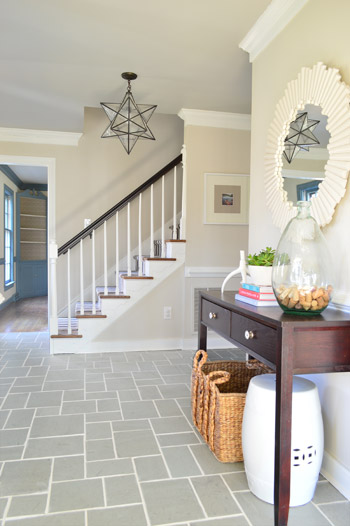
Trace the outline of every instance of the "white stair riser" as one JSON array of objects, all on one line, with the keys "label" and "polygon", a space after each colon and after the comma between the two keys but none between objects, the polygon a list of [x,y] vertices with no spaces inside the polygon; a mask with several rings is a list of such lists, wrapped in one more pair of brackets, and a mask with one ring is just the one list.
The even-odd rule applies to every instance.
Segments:
[{"label": "white stair riser", "polygon": [[156,276],[160,274],[167,273],[171,271],[171,267],[177,262],[171,261],[151,261],[145,260],[144,263],[144,272],[146,276]]},{"label": "white stair riser", "polygon": [[185,242],[170,242],[166,243],[166,257],[168,258],[172,257],[173,258],[180,258],[185,256],[186,244]]},{"label": "white stair riser", "polygon": [[149,289],[152,286],[151,283],[154,280],[132,279],[123,279],[123,290],[124,294],[129,295],[137,294],[145,288]]},{"label": "white stair riser", "polygon": [[103,299],[102,297],[101,302],[101,309],[103,313],[107,315],[107,317],[113,315],[113,316],[118,313],[123,312],[127,310],[128,302],[130,302],[130,299]]}]

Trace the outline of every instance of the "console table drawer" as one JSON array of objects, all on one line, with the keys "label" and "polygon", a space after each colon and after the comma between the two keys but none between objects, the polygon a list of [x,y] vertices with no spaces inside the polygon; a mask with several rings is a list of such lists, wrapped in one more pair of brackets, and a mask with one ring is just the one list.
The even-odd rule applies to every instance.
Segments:
[{"label": "console table drawer", "polygon": [[222,333],[230,337],[230,311],[223,308],[213,303],[203,300],[202,305],[202,316],[201,321],[206,324],[209,328]]},{"label": "console table drawer", "polygon": [[276,329],[272,328],[241,315],[231,312],[231,338],[242,344],[252,350],[257,352],[263,350],[264,357],[272,361],[276,357],[277,341],[277,333]]}]

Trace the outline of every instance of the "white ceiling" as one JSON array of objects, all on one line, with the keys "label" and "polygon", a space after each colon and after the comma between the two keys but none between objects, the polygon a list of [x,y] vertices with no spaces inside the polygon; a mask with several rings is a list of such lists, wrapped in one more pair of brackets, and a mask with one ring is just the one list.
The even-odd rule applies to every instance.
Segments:
[{"label": "white ceiling", "polygon": [[271,1],[269,0],[133,0],[1,0],[0,63],[0,127],[39,129],[79,132],[83,130],[83,110],[85,106],[99,107],[100,102],[121,102],[127,85],[120,75],[125,71],[132,71],[138,74],[138,79],[132,83],[132,90],[137,103],[158,104],[157,112],[176,114],[183,108],[250,113],[251,93],[251,68],[247,54],[237,46]]},{"label": "white ceiling", "polygon": [[30,183],[47,184],[47,168],[42,166],[30,166],[14,165],[9,166],[21,180],[24,183]]}]

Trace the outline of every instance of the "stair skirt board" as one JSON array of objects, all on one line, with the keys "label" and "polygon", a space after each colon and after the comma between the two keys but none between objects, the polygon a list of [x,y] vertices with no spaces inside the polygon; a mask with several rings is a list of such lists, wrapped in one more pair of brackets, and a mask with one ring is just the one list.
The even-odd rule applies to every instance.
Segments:
[{"label": "stair skirt board", "polygon": [[[135,351],[148,350],[168,350],[181,349],[183,342],[182,338],[175,338],[151,340],[104,341],[99,338],[110,325],[118,322],[118,318],[135,305],[176,271],[183,267],[185,259],[185,246],[181,243],[173,243],[171,239],[167,246],[167,250],[170,244],[173,257],[163,258],[147,258],[144,262],[146,274],[153,275],[135,276],[120,275],[120,281],[124,283],[123,289],[125,294],[115,294],[116,286],[108,286],[105,295],[105,287],[99,285],[96,289],[98,301],[96,303],[96,314],[92,315],[92,302],[84,302],[84,315],[80,314],[80,302],[77,303],[75,316],[72,320],[72,334],[68,335],[67,330],[68,320],[64,319],[59,319],[59,335],[51,335],[53,339],[51,347],[51,353],[79,353]],[[109,299],[117,299],[122,300],[110,302]]]},{"label": "stair skirt board", "polygon": [[[84,341],[84,338],[80,339],[72,338],[68,343],[66,338],[61,338],[56,336],[54,351],[55,354],[75,354],[87,353],[85,354],[100,353],[145,352],[152,351],[174,351],[174,352],[182,350],[182,338],[176,338],[149,340],[142,340],[108,341],[90,342]],[[195,349],[189,350],[187,351],[193,353]]]}]

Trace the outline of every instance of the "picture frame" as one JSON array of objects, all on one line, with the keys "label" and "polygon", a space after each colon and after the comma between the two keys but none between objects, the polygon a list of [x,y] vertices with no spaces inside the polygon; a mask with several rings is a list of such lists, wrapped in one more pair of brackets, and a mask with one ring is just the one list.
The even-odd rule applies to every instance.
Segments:
[{"label": "picture frame", "polygon": [[250,183],[249,174],[234,174],[212,173],[204,173],[204,216],[203,223],[206,224],[248,225],[249,219],[249,185]]}]

